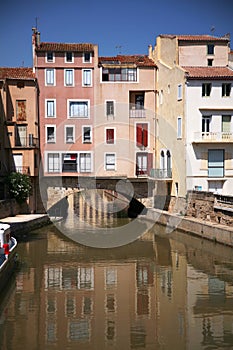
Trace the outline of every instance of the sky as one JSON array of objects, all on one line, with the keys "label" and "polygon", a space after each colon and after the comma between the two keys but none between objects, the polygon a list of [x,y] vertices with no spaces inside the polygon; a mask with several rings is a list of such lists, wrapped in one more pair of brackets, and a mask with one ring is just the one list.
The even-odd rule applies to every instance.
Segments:
[{"label": "sky", "polygon": [[31,43],[32,27],[37,27],[41,34],[41,42],[88,43],[98,44],[99,56],[114,56],[118,54],[128,55],[135,54],[148,54],[148,45],[155,45],[156,37],[161,34],[206,34],[221,36],[230,33],[233,41],[233,0],[116,0],[25,0],[2,0],[0,6],[1,29],[0,34],[0,67],[32,67],[32,52]]}]

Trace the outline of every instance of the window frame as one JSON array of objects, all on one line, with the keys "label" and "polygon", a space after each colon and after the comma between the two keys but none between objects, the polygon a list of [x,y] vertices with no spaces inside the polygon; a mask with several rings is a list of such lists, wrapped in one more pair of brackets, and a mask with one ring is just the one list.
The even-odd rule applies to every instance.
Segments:
[{"label": "window frame", "polygon": [[[92,69],[88,68],[84,68],[83,70],[82,68],[82,87],[92,87]],[[89,84],[85,84],[85,79],[86,81],[85,76],[85,71],[90,72],[90,82]]]},{"label": "window frame", "polygon": [[[85,144],[91,144],[92,142],[92,126],[90,125],[82,125],[82,143]],[[90,130],[90,141],[85,141],[85,137],[84,136],[85,134],[84,130],[85,128],[89,128]]]},{"label": "window frame", "polygon": [[[64,138],[65,136],[64,142],[67,144],[71,144],[75,143],[75,125],[65,125],[64,128]],[[72,133],[72,141],[68,141],[67,138],[68,134],[67,136],[67,130],[68,128],[72,128],[73,132]]]},{"label": "window frame", "polygon": [[[50,86],[48,87],[55,86],[56,86],[56,70],[53,68],[46,68],[45,71],[45,86]],[[53,82],[51,83],[49,83],[47,77],[47,72],[49,71],[53,71]]]},{"label": "window frame", "polygon": [[[84,62],[82,63],[92,63],[92,52],[90,51],[91,52],[87,51],[89,52],[83,52],[83,56],[81,57],[83,57],[82,61]],[[89,60],[85,60],[85,55],[87,54],[91,55],[90,56]]]},{"label": "window frame", "polygon": [[[64,68],[64,86],[67,87],[73,87],[74,85],[74,69],[70,68],[66,68],[65,70]],[[67,75],[66,75],[68,71],[72,72],[72,83],[70,84],[67,83]]]},{"label": "window frame", "polygon": [[[212,83],[202,83],[202,97],[210,97],[211,95],[212,87]],[[208,92],[208,88],[209,86],[209,90]]]},{"label": "window frame", "polygon": [[[230,83],[222,83],[222,97],[230,97],[231,95],[232,84]],[[228,90],[227,87],[229,87],[229,91],[226,90]]]},{"label": "window frame", "polygon": [[[46,155],[46,167],[47,173],[59,173],[61,172],[60,157],[60,153],[58,152],[48,152]],[[57,156],[58,162],[58,168],[56,170],[52,171],[50,171],[49,162],[49,156],[51,156],[52,155],[57,155],[58,157]],[[54,166],[54,162],[53,160],[53,164]],[[54,158],[53,159],[54,161]]]},{"label": "window frame", "polygon": [[[46,118],[56,118],[56,99],[45,99],[45,114]],[[48,115],[48,102],[53,102],[53,105],[54,115]]]},{"label": "window frame", "polygon": [[[105,127],[105,144],[108,145],[115,145],[116,143],[116,128],[114,127]],[[113,139],[107,137],[110,135],[108,135],[108,131],[111,131],[109,130],[113,131]]]},{"label": "window frame", "polygon": [[[105,152],[104,157],[104,170],[107,171],[115,171],[117,170],[116,161],[116,152]],[[114,158],[114,163],[107,163],[107,157],[111,157],[110,156]],[[108,168],[109,165],[114,167],[111,168]]]},{"label": "window frame", "polygon": [[[208,178],[224,178],[225,174],[225,150],[223,149],[208,149]],[[215,162],[217,164],[219,163],[220,165],[216,165],[214,166],[209,164],[211,164],[210,157],[211,152],[216,152],[222,153],[222,161],[216,162]],[[219,174],[214,174],[212,177],[210,174],[212,169],[222,169],[222,173],[219,177]],[[212,160],[212,163],[214,163],[214,162]],[[221,163],[222,165],[221,167]]]},{"label": "window frame", "polygon": [[[25,99],[16,99],[16,121],[19,122],[26,122],[27,120],[27,100]],[[23,108],[18,106],[20,103],[25,105],[24,106],[24,111],[22,111]],[[20,111],[21,109],[21,112],[22,116],[20,117],[19,118]]]},{"label": "window frame", "polygon": [[[54,124],[46,124],[45,127],[45,143],[48,144],[55,144],[56,142],[56,125]],[[48,128],[54,128],[54,141],[49,141],[48,138]]]},{"label": "window frame", "polygon": [[182,84],[178,84],[177,87],[177,100],[179,101],[183,99],[183,85]]},{"label": "window frame", "polygon": [[[105,116],[108,117],[114,117],[115,115],[115,100],[105,100]],[[112,103],[113,111],[113,113],[108,113],[108,103]]]},{"label": "window frame", "polygon": [[[80,151],[78,154],[78,169],[79,173],[91,173],[92,171],[92,152],[90,152]],[[81,155],[85,154],[83,155],[89,155],[90,167],[88,170],[85,168],[84,172],[81,167]],[[86,157],[85,160],[86,162]]]},{"label": "window frame", "polygon": [[[67,118],[70,119],[90,119],[90,100],[88,99],[68,99],[67,102]],[[87,116],[82,116],[78,115],[72,116],[70,114],[70,104],[73,103],[86,103],[87,107]]]},{"label": "window frame", "polygon": [[[71,51],[66,51],[65,54],[64,59],[65,63],[74,63],[74,53]],[[69,60],[67,60],[67,55],[68,53],[71,54],[72,58],[71,56],[71,61]]]},{"label": "window frame", "polygon": [[[53,51],[47,51],[45,54],[45,59],[46,63],[54,63],[55,61],[55,55]],[[52,54],[53,58],[52,56],[52,59],[48,59],[48,54]]]},{"label": "window frame", "polygon": [[207,46],[207,55],[214,55],[215,53],[214,54],[215,49],[215,45],[212,43],[208,43]]},{"label": "window frame", "polygon": [[[101,72],[100,70],[101,78],[101,83],[123,83],[121,82],[128,83],[138,83],[139,79],[139,71],[137,67],[132,68],[128,67],[121,67],[117,68],[105,67],[106,68],[101,67]],[[107,77],[109,78],[105,80],[103,78],[105,74],[105,77]],[[128,78],[126,79],[122,79],[125,75]],[[109,79],[110,75],[111,76],[115,79]],[[123,73],[123,70],[127,70],[127,72]],[[104,73],[104,70],[108,71],[109,72]],[[130,74],[130,71],[134,71],[132,72]],[[130,79],[133,77],[135,79]],[[110,71],[111,69],[112,71],[111,73]],[[117,70],[119,71],[117,74]]]},{"label": "window frame", "polygon": [[177,119],[177,139],[182,139],[182,116],[178,116]]}]

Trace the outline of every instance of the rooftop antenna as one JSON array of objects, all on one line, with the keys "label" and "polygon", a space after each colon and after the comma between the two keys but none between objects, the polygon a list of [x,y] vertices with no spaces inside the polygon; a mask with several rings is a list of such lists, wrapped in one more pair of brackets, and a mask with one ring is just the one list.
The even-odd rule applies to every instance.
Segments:
[{"label": "rooftop antenna", "polygon": [[35,17],[36,28],[37,30],[38,24],[38,17]]},{"label": "rooftop antenna", "polygon": [[121,54],[121,50],[122,46],[120,45],[118,45],[114,48],[118,49],[119,49],[118,55],[119,54]]}]

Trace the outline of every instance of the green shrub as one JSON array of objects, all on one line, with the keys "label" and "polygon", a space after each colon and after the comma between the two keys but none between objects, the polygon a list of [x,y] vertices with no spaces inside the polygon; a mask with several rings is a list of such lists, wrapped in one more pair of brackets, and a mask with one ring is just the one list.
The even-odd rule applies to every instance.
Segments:
[{"label": "green shrub", "polygon": [[15,198],[18,203],[22,203],[26,201],[31,192],[32,188],[30,177],[25,174],[22,174],[17,172],[13,172],[7,177],[7,181],[9,189],[9,192],[12,197]]}]

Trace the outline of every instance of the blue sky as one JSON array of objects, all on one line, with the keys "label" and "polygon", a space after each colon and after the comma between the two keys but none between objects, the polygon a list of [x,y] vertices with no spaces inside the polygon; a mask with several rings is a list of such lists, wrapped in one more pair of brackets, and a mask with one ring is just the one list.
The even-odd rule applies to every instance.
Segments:
[{"label": "blue sky", "polygon": [[[155,37],[161,34],[213,34],[219,36],[230,33],[233,41],[233,0],[227,0],[116,0],[66,0],[6,0],[1,2],[0,10],[1,18],[0,43],[0,66],[4,67],[32,66],[31,41],[32,27],[36,25],[37,18],[38,29],[41,33],[41,41],[48,42],[67,42],[80,43],[87,42],[98,44],[100,56],[114,56],[119,53],[126,54],[147,54],[149,44],[155,45]],[[213,27],[215,32],[210,32]]]}]

